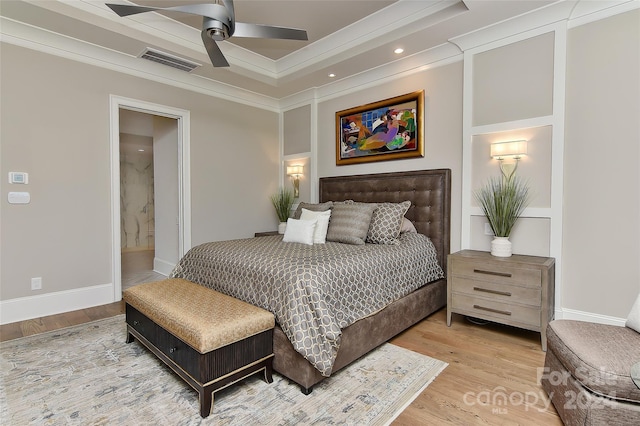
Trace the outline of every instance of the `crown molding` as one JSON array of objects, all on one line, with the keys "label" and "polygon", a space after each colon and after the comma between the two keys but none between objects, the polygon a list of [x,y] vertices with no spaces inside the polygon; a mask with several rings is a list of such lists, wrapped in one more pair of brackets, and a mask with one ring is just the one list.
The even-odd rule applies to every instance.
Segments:
[{"label": "crown molding", "polygon": [[[575,2],[560,1],[540,9],[494,25],[454,38],[447,43],[337,81],[313,88],[279,99],[195,75],[139,60],[133,56],[124,54],[0,16],[0,41],[57,56],[177,87],[194,92],[276,112],[354,92],[431,68],[462,60],[461,52],[534,29],[539,29],[572,16],[571,26],[579,25],[640,8],[640,0],[622,0],[613,2],[589,2],[589,7],[575,8]],[[268,64],[254,64],[254,71],[249,66],[233,68],[236,73],[276,86],[278,73],[272,70]],[[78,2],[83,7],[70,7],[68,13],[86,14],[85,8],[95,15],[111,13],[105,6],[83,0]],[[453,0],[439,3],[437,11],[432,7],[423,7],[420,13],[434,15],[441,11],[451,12],[450,7],[458,8],[461,2]],[[401,0],[394,12],[404,17],[409,10],[416,12],[416,2]],[[242,56],[243,49],[230,43],[223,43],[232,55]],[[44,2],[55,6],[59,12],[62,2]],[[336,43],[335,39],[326,41],[328,49]],[[201,47],[201,42],[186,45]],[[281,60],[288,64],[291,58],[286,57]],[[307,48],[301,55],[309,55]],[[187,27],[188,32],[192,32],[193,28]],[[173,26],[176,21],[169,20]]]},{"label": "crown molding", "polygon": [[463,60],[463,55],[456,46],[448,43],[406,57],[356,75],[344,78],[326,85],[310,89],[280,99],[280,108],[284,111],[315,102],[321,102],[376,86],[396,79],[409,76],[423,71]]},{"label": "crown molding", "polygon": [[610,17],[614,16],[618,14],[628,12],[633,10],[640,9],[640,1],[636,0],[619,0],[605,2],[607,7],[602,7],[601,2],[580,2],[572,12],[570,18],[568,25],[568,28],[572,28]]},{"label": "crown molding", "polygon": [[138,77],[173,86],[198,93],[277,112],[279,108],[277,99],[233,86],[215,81],[150,62],[140,60],[136,57],[124,54],[98,46],[9,19],[4,17],[0,17],[0,41],[22,47]]},{"label": "crown molding", "polygon": [[[449,41],[457,45],[463,52],[492,42],[550,25],[562,21],[569,21],[568,28],[574,26],[602,19],[640,7],[640,1],[636,0],[581,1],[569,0],[561,0],[532,11],[450,39]],[[474,3],[470,3],[472,9]]]},{"label": "crown molding", "polygon": [[[232,43],[219,43],[219,47],[229,62],[233,72],[276,86],[278,80],[304,71],[311,72],[320,64],[326,66],[349,57],[352,50],[359,48],[371,49],[403,36],[423,29],[468,10],[463,0],[441,0],[435,3],[410,0],[400,0],[385,8],[276,61],[252,52]],[[162,39],[182,47],[197,57],[206,55],[199,30],[158,13],[145,13],[128,16],[124,19],[112,12],[104,3],[91,0],[80,0],[71,2],[26,0],[39,6],[90,23],[113,28],[136,38],[141,32],[153,37]]]},{"label": "crown molding", "polygon": [[439,22],[468,11],[464,3],[459,0],[444,0],[437,3],[404,0],[400,0],[395,3],[309,45],[277,61],[277,74],[279,78],[285,77],[294,73],[301,74],[312,72],[319,65],[326,67],[351,57],[354,51],[363,52],[387,44],[392,41],[414,33],[434,25]]}]

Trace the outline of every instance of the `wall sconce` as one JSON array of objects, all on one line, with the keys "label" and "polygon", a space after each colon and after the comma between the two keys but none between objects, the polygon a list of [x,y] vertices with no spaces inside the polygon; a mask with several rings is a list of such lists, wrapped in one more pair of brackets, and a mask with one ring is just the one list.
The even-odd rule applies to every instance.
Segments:
[{"label": "wall sconce", "polygon": [[296,165],[294,166],[287,166],[287,175],[291,177],[293,181],[294,193],[294,198],[299,198],[299,180],[303,173],[303,165]]},{"label": "wall sconce", "polygon": [[515,141],[511,141],[495,143],[491,143],[491,157],[498,160],[502,160],[506,158],[513,158],[519,160],[521,156],[527,154],[527,140],[517,140]]},{"label": "wall sconce", "polygon": [[[514,141],[510,141],[494,143],[491,144],[491,157],[499,161],[500,163],[500,169],[502,173],[507,179],[511,178],[517,169],[518,163],[522,156],[527,154],[527,140],[516,140]],[[504,164],[504,159],[515,159],[515,163]],[[511,170],[506,170],[508,168]]]}]

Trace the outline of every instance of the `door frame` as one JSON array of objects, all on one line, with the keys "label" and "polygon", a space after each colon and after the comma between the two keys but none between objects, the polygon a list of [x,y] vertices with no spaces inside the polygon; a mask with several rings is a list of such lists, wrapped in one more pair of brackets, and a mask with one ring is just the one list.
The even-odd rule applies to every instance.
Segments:
[{"label": "door frame", "polygon": [[176,119],[178,127],[178,195],[179,199],[178,218],[178,255],[180,259],[191,247],[191,237],[190,162],[190,111],[115,95],[110,95],[110,149],[111,191],[112,267],[113,299],[114,303],[122,299],[121,252],[120,187],[120,134],[119,111],[123,109]]}]

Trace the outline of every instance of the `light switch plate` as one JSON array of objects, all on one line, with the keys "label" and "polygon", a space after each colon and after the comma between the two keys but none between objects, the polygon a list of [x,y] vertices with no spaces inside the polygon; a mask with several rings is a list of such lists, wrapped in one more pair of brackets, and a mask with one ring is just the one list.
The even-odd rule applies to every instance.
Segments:
[{"label": "light switch plate", "polygon": [[28,192],[9,192],[8,195],[8,202],[11,204],[26,204],[30,203],[30,193]]}]

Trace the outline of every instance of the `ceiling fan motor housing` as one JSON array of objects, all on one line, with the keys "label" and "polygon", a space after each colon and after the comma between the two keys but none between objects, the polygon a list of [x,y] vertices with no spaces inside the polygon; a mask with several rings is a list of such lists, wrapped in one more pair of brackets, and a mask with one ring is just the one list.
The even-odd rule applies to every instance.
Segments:
[{"label": "ceiling fan motor housing", "polygon": [[229,38],[231,34],[229,34],[229,28],[221,22],[217,20],[206,17],[204,17],[203,28],[205,28],[207,35],[211,38],[216,41],[221,41],[225,40]]}]

